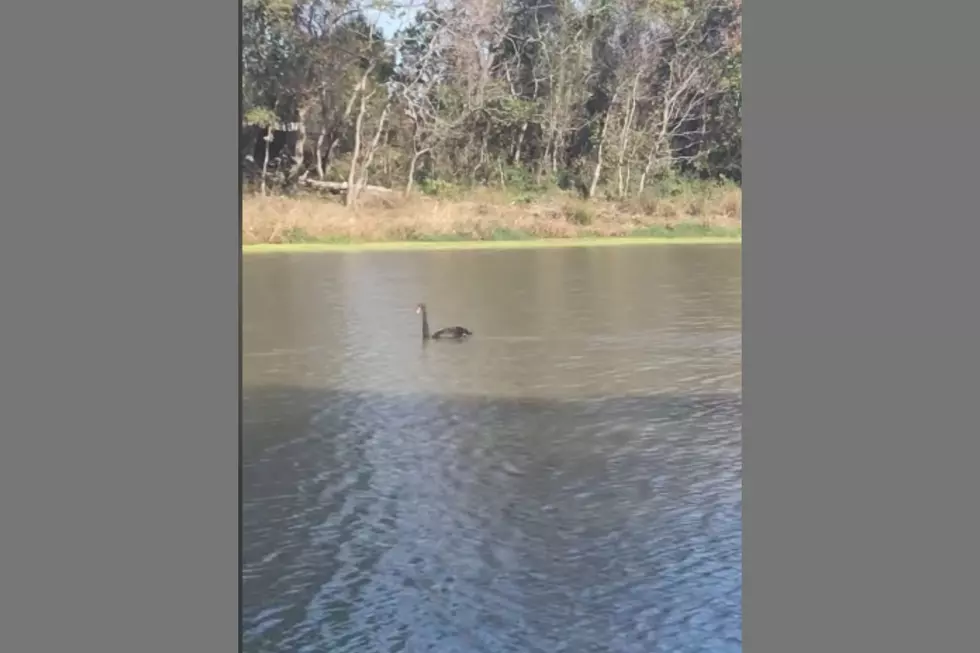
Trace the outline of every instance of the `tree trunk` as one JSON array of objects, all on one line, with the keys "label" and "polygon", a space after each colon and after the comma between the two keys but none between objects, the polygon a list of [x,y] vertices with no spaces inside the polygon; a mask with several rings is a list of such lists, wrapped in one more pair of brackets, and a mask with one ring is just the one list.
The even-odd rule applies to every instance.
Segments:
[{"label": "tree trunk", "polygon": [[262,139],[265,141],[264,156],[261,178],[261,194],[266,197],[267,194],[267,186],[266,184],[268,167],[270,155],[270,148],[273,137],[273,126],[268,126],[266,132],[266,136]]},{"label": "tree trunk", "polygon": [[[338,130],[335,126],[329,130],[332,137],[330,144],[325,155],[319,160],[322,143],[328,130],[326,126],[332,122],[325,104],[322,115],[323,130],[318,141],[318,173],[322,181],[325,177],[336,147],[340,139]],[[363,74],[357,85],[348,100],[342,117],[341,126],[345,125],[350,118],[353,108],[359,92],[364,86],[369,75],[373,69],[373,63]]]},{"label": "tree trunk", "polygon": [[617,195],[621,200],[624,195],[624,176],[623,171],[625,159],[625,155],[628,137],[629,121],[629,115],[624,119],[616,162],[617,182]]},{"label": "tree trunk", "polygon": [[638,195],[640,195],[644,192],[646,180],[649,172],[653,164],[654,158],[654,150],[651,151],[640,177],[638,185]]},{"label": "tree trunk", "polygon": [[620,154],[620,156],[617,161],[616,171],[617,173],[617,197],[622,199],[624,195],[624,185],[623,162]]},{"label": "tree trunk", "polygon": [[414,151],[410,161],[408,173],[408,177],[405,190],[405,195],[408,196],[412,193],[414,182],[414,177],[418,160],[422,155],[429,150]]},{"label": "tree trunk", "polygon": [[627,99],[627,111],[622,127],[619,151],[617,157],[617,163],[618,195],[620,199],[624,198],[627,192],[628,182],[624,177],[623,171],[629,146],[629,140],[635,109],[637,88],[639,83],[640,76],[638,73],[635,77]]},{"label": "tree trunk", "polygon": [[381,137],[384,131],[384,127],[389,109],[390,104],[386,104],[379,119],[378,127],[366,153],[365,161],[361,168],[360,180],[358,186],[358,194],[366,186],[368,174]]},{"label": "tree trunk", "polygon": [[388,147],[390,144],[390,133],[386,140],[385,145],[386,147],[384,155],[382,157],[382,173],[388,185],[390,185],[390,148]]},{"label": "tree trunk", "polygon": [[536,165],[536,179],[538,184],[541,184],[548,168],[548,161],[551,144],[550,140],[545,142],[545,148],[542,153],[541,156]]},{"label": "tree trunk", "polygon": [[[478,160],[471,173],[471,174],[475,182],[477,173],[485,163],[488,141],[488,131],[484,130],[478,157]],[[491,175],[488,171],[488,177]]]},{"label": "tree trunk", "polygon": [[645,187],[645,183],[648,176],[649,172],[658,158],[658,154],[662,145],[667,138],[669,113],[669,104],[664,107],[661,117],[661,125],[659,130],[655,137],[642,174],[639,183],[638,193],[642,193]]},{"label": "tree trunk", "polygon": [[317,138],[316,149],[316,169],[318,177],[322,181],[325,177],[325,172],[323,152],[323,144],[326,136],[325,126]]},{"label": "tree trunk", "polygon": [[363,73],[349,100],[344,113],[345,122],[349,117],[356,100],[360,96],[359,111],[355,123],[355,138],[347,184],[347,192],[345,196],[345,206],[349,207],[353,205],[356,200],[357,188],[355,182],[356,169],[360,153],[360,146],[361,130],[366,109],[367,97],[365,93],[369,76],[373,70],[376,63],[372,63]]},{"label": "tree trunk", "polygon": [[601,174],[603,149],[603,144],[601,139],[597,149],[597,160],[594,168],[591,182],[588,191],[587,198],[591,199],[594,197]]},{"label": "tree trunk", "polygon": [[347,182],[347,191],[345,197],[345,206],[349,207],[353,206],[356,200],[357,192],[356,179],[358,159],[359,159],[361,146],[361,132],[364,116],[366,112],[366,98],[362,88],[359,109],[355,124],[353,148]]},{"label": "tree trunk", "polygon": [[306,119],[311,105],[300,106],[298,113],[298,132],[296,141],[294,147],[293,160],[293,164],[290,169],[287,179],[290,184],[298,178],[302,170],[305,158],[305,148],[307,137]]},{"label": "tree trunk", "polygon": [[340,139],[339,136],[333,138],[330,144],[324,157],[324,177],[325,177],[333,160],[335,151]]},{"label": "tree trunk", "polygon": [[514,149],[512,161],[512,165],[516,167],[520,165],[522,150],[527,128],[528,128],[528,123],[524,122],[521,126],[518,133]]},{"label": "tree trunk", "polygon": [[[600,133],[600,137],[597,149],[597,158],[587,196],[589,200],[593,198],[600,178],[603,160],[603,152],[609,121],[609,110],[607,110]],[[615,105],[616,99],[616,94],[614,93],[609,104],[610,109]]]},{"label": "tree trunk", "polygon": [[559,147],[563,147],[562,134],[556,129],[553,139],[553,145],[551,149],[551,165],[553,174],[557,175],[559,169],[558,164],[558,153]]}]

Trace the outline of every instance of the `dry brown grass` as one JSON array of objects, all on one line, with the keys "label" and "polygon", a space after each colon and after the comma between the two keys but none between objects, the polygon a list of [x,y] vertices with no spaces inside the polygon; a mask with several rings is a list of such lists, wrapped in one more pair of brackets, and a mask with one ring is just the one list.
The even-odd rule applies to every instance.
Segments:
[{"label": "dry brown grass", "polygon": [[734,188],[711,193],[682,195],[666,198],[649,197],[622,201],[584,201],[561,193],[518,199],[487,189],[470,192],[465,199],[439,199],[418,195],[407,198],[400,195],[364,197],[357,208],[348,209],[336,200],[312,196],[287,198],[246,195],[243,199],[243,240],[245,244],[304,242],[362,242],[428,240],[481,240],[527,238],[564,238],[631,235],[646,229],[667,228],[694,224],[707,229],[733,230],[741,225],[741,190]]}]

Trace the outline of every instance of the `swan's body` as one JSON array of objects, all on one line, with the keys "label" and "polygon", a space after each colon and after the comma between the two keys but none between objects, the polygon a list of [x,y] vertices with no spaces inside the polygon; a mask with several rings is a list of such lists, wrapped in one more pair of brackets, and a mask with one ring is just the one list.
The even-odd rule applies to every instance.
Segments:
[{"label": "swan's body", "polygon": [[473,332],[466,328],[461,326],[453,326],[440,329],[430,334],[427,316],[427,310],[424,303],[420,303],[417,307],[416,312],[422,315],[422,336],[423,340],[435,339],[448,340],[463,340],[473,335]]},{"label": "swan's body", "polygon": [[454,326],[441,329],[431,335],[431,339],[464,339],[472,335],[472,332],[464,327],[458,326]]}]

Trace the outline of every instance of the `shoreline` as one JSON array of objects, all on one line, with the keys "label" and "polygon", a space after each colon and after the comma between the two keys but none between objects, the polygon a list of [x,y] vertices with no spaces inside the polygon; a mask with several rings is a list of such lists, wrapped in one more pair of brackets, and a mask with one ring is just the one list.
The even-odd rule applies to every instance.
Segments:
[{"label": "shoreline", "polygon": [[644,237],[618,236],[566,238],[540,238],[505,240],[401,241],[340,242],[268,243],[242,244],[242,254],[285,253],[319,253],[332,252],[345,253],[395,251],[476,250],[509,249],[542,249],[551,248],[672,245],[742,245],[742,236],[706,236]]},{"label": "shoreline", "polygon": [[245,252],[328,251],[337,252],[411,250],[496,249],[633,245],[741,243],[741,189],[722,185],[709,185],[662,196],[647,195],[630,199],[586,201],[558,190],[528,197],[485,188],[471,189],[465,199],[424,196],[367,197],[355,207],[347,207],[329,198],[305,195],[287,197],[246,195],[242,199],[241,241]]}]

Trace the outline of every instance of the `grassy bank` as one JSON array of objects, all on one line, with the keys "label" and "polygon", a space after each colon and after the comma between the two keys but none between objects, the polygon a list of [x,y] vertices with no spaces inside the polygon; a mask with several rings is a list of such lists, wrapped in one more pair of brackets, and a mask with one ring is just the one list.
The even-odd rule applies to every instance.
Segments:
[{"label": "grassy bank", "polygon": [[336,200],[314,196],[266,197],[250,194],[243,197],[243,241],[247,251],[298,250],[425,248],[470,248],[584,244],[632,244],[658,242],[732,242],[741,238],[741,191],[737,187],[714,185],[619,201],[609,200],[585,201],[560,191],[524,197],[487,189],[471,190],[457,197],[433,197],[420,194],[406,199],[398,194],[364,197],[357,208],[349,209]]},{"label": "grassy bank", "polygon": [[389,251],[421,250],[480,249],[507,249],[530,248],[618,246],[668,244],[729,244],[741,242],[737,236],[716,237],[704,236],[702,237],[673,237],[667,238],[645,237],[619,237],[597,238],[505,240],[493,241],[410,241],[307,243],[262,243],[243,246],[243,252],[248,254],[271,253]]}]

